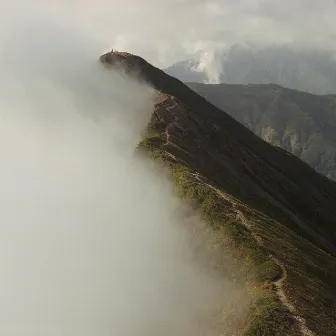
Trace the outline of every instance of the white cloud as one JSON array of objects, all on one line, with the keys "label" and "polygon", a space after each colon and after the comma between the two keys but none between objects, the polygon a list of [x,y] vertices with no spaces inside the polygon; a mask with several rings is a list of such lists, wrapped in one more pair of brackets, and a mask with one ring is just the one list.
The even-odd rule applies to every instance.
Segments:
[{"label": "white cloud", "polygon": [[[82,0],[64,1],[46,0],[43,5],[69,18],[74,25],[78,25],[100,39],[105,49],[115,47],[142,55],[150,61],[159,66],[165,66],[174,61],[185,58],[188,54],[187,45],[192,44],[196,45],[201,41],[216,48],[220,48],[222,44],[248,43],[261,44],[272,44],[293,43],[302,45],[315,46],[319,48],[333,48],[335,39],[336,23],[334,19],[336,15],[336,5],[334,0],[298,0],[283,2],[272,0],[204,0],[200,1],[180,0],[98,0],[94,1]],[[22,10],[22,0],[13,0],[10,6],[15,6],[18,10]],[[3,3],[4,14],[10,5]]]},{"label": "white cloud", "polygon": [[[82,3],[82,13],[77,13],[79,3],[72,2],[73,12],[64,13],[71,5],[60,6],[56,1],[51,15],[42,6],[34,7],[32,3],[17,7],[17,3],[2,5],[0,52],[0,254],[0,334],[8,336],[90,336],[181,335],[203,333],[199,325],[193,323],[194,313],[208,304],[221,304],[231,293],[232,285],[221,278],[221,283],[195,270],[191,263],[186,233],[181,229],[177,202],[162,175],[156,174],[143,162],[134,158],[133,151],[152,110],[152,94],[149,89],[114,72],[107,72],[97,61],[102,43],[92,35],[88,38],[82,24],[103,14],[101,8]],[[68,23],[68,16],[77,18]]]}]

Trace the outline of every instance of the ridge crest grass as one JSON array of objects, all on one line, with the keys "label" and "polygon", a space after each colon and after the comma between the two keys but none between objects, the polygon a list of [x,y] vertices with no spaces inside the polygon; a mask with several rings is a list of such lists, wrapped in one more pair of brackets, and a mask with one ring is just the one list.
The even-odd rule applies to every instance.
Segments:
[{"label": "ridge crest grass", "polygon": [[[248,229],[234,216],[232,205],[220,197],[217,193],[207,186],[198,182],[193,176],[197,172],[190,169],[184,163],[171,160],[168,153],[161,148],[164,143],[164,138],[162,134],[154,131],[149,127],[136,149],[137,153],[144,154],[169,170],[175,194],[192,207],[200,216],[203,220],[200,228],[196,229],[198,236],[206,236],[202,243],[209,262],[215,256],[213,263],[219,268],[218,272],[222,272],[231,280],[243,286],[248,294],[247,314],[238,314],[243,308],[232,302],[226,304],[217,320],[218,326],[222,324],[223,330],[219,329],[219,333],[226,336],[239,335],[250,336],[301,335],[296,323],[288,309],[284,307],[279,299],[272,282],[280,276],[281,270],[277,264],[269,257],[267,251],[255,241]],[[210,230],[212,235],[203,235]],[[231,324],[233,329],[227,330]]]}]

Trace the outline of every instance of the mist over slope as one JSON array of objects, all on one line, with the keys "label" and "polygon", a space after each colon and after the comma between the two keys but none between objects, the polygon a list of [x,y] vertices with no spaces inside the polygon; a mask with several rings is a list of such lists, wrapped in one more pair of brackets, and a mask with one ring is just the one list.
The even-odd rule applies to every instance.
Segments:
[{"label": "mist over slope", "polygon": [[48,335],[83,336],[119,334],[124,336],[157,334],[184,335],[194,327],[191,323],[195,313],[205,305],[229,296],[232,286],[223,280],[220,287],[217,281],[197,271],[190,260],[192,251],[186,246],[188,235],[179,226],[179,205],[167,183],[143,161],[134,158],[134,149],[153,109],[152,90],[117,73],[105,73],[98,64],[97,59],[101,45],[82,35],[80,29],[49,12],[33,6],[23,15],[14,12],[2,22],[0,65],[1,69],[0,90],[0,185],[0,268],[0,333],[4,335],[27,336]]}]

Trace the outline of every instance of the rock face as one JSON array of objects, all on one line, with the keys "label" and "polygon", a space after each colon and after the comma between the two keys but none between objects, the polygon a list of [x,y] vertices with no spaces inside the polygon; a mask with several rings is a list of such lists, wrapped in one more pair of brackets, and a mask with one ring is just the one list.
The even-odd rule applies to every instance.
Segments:
[{"label": "rock face", "polygon": [[297,156],[316,170],[332,179],[336,180],[336,95],[330,95],[320,96],[294,90],[287,89],[277,85],[231,85],[227,84],[209,85],[194,83],[188,83],[190,87],[222,110],[228,113],[264,140],[274,145],[279,146]]},{"label": "rock face", "polygon": [[141,58],[127,53],[115,53],[104,54],[100,59],[103,64],[121,68],[128,73],[135,74],[147,82],[157,90],[164,94],[164,98],[157,103],[153,121],[157,130],[168,132],[170,141],[166,145],[166,149],[179,160],[196,170],[235,197],[254,207],[261,208],[272,217],[281,218],[283,222],[299,231],[306,237],[328,252],[336,255],[336,183],[331,181],[319,174],[306,164],[290,153],[280,148],[272,146],[261,139],[226,113],[217,108],[177,79],[167,75]]}]

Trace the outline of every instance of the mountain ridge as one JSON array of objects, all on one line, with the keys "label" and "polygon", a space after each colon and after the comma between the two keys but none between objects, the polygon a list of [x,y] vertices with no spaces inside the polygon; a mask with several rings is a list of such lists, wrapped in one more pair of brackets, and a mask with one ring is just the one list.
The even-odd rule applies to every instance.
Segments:
[{"label": "mountain ridge", "polygon": [[[251,307],[251,314],[238,335],[304,335],[303,324],[312,333],[329,336],[335,331],[336,320],[332,312],[336,307],[336,293],[333,285],[336,281],[335,264],[336,246],[335,221],[336,183],[319,174],[313,169],[293,155],[262,140],[234,119],[207,101],[178,80],[167,75],[138,56],[113,52],[101,56],[100,60],[105,67],[121,70],[146,82],[157,91],[155,108],[145,137],[138,146],[153,158],[169,166],[180,195],[193,203],[216,233],[218,247],[234,255],[243,271],[246,284],[250,283],[252,274],[256,285],[253,296],[256,301]],[[281,269],[286,271],[286,280],[282,290],[295,309],[291,309],[283,303],[275,287],[275,281],[281,274]],[[219,252],[222,267],[226,267],[225,254]],[[239,214],[243,214],[249,221],[248,228]],[[280,261],[278,265],[272,256]],[[309,285],[309,293],[304,289]]]}]

